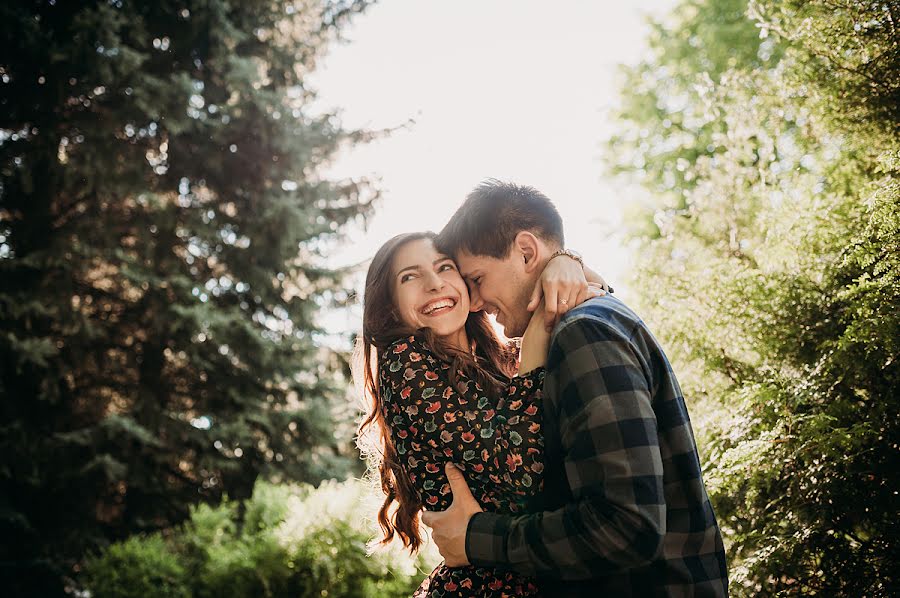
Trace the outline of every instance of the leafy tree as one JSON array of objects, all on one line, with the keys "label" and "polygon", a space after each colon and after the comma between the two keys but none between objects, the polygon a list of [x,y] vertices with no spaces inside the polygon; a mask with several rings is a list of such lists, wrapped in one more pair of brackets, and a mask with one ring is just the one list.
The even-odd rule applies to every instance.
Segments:
[{"label": "leafy tree", "polygon": [[259,476],[315,482],[348,471],[347,453],[333,434],[334,409],[343,395],[342,361],[322,347],[316,315],[323,306],[345,300],[340,273],[325,268],[323,256],[347,222],[364,217],[377,193],[363,180],[326,180],[318,172],[341,144],[363,141],[369,133],[344,130],[331,114],[314,111],[305,79],[340,26],[366,6],[363,0],[266,1],[10,2],[0,6],[0,404],[0,559],[5,589],[51,596],[85,549],[139,531],[161,528],[182,520],[196,501],[248,497]]},{"label": "leafy tree", "polygon": [[[673,212],[686,210],[688,193],[698,182],[692,167],[700,159],[713,157],[725,149],[715,141],[726,131],[712,93],[722,80],[737,69],[750,70],[768,68],[777,63],[782,49],[772,36],[761,41],[757,28],[745,16],[746,0],[724,0],[712,3],[699,0],[681,2],[666,21],[651,22],[649,36],[651,59],[632,67],[622,68],[621,107],[618,118],[635,124],[620,128],[610,142],[619,154],[612,162],[613,173],[626,173],[652,190],[658,200],[665,200],[665,204],[657,206]],[[657,225],[650,219],[644,223],[652,234],[658,234]]]},{"label": "leafy tree", "polygon": [[836,124],[881,147],[895,143],[900,135],[900,31],[900,3],[893,0],[887,2],[867,0],[780,0],[754,0],[750,5],[750,13],[763,31],[772,31],[788,43],[794,58],[792,64],[797,68],[795,81],[801,85],[805,83],[813,87],[823,116]]},{"label": "leafy tree", "polygon": [[627,130],[610,143],[616,170],[640,180],[648,191],[648,211],[633,226],[642,247],[634,287],[660,290],[642,296],[643,309],[670,348],[684,383],[704,457],[707,484],[728,543],[732,583],[735,595],[806,595],[887,596],[898,592],[900,561],[900,485],[895,466],[900,438],[900,370],[897,363],[900,334],[900,209],[900,149],[895,108],[900,57],[896,52],[897,3],[753,2],[749,8],[729,0],[683,1],[670,22],[656,26],[652,37],[653,59],[628,71],[622,113]]}]

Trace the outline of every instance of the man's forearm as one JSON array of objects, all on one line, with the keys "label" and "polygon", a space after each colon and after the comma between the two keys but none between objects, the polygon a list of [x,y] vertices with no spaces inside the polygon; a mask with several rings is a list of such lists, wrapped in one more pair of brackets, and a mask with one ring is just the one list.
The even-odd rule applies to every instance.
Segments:
[{"label": "man's forearm", "polygon": [[469,562],[474,565],[511,568],[521,574],[566,580],[582,580],[647,564],[656,558],[662,545],[664,514],[638,511],[625,512],[598,499],[590,500],[583,499],[555,511],[519,516],[485,512],[474,515],[470,521],[466,536],[466,552]]}]

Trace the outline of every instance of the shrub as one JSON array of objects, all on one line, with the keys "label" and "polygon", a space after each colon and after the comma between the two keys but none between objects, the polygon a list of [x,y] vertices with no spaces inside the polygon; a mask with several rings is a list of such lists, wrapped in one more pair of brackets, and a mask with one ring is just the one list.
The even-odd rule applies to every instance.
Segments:
[{"label": "shrub", "polygon": [[345,482],[325,482],[319,487],[257,483],[252,498],[242,503],[226,500],[217,506],[203,505],[193,508],[189,521],[172,531],[168,543],[160,535],[136,536],[111,546],[86,564],[85,582],[93,597],[191,596],[198,598],[217,598],[233,596],[303,597],[355,598],[409,596],[430,568],[429,561],[437,560],[434,552],[411,558],[396,547],[370,552],[366,546],[376,530],[359,514],[376,511],[364,506],[369,493],[368,485],[352,480]]},{"label": "shrub", "polygon": [[179,558],[170,548],[160,534],[134,536],[122,542],[111,545],[101,554],[88,559],[85,564],[84,574],[93,598],[145,598],[149,596],[164,598],[186,598],[191,595],[186,586],[185,571],[179,562]]}]

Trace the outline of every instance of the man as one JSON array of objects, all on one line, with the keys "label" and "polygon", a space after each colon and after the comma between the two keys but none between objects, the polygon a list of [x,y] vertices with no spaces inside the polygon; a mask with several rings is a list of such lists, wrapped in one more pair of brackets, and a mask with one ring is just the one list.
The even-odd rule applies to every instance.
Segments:
[{"label": "man", "polygon": [[[722,538],[702,480],[696,447],[682,393],[663,350],[642,321],[620,301],[607,294],[568,310],[566,298],[550,308],[563,314],[553,330],[544,387],[545,479],[543,512],[517,516],[483,512],[466,485],[462,472],[448,463],[447,472],[455,502],[444,512],[425,512],[422,520],[433,529],[433,538],[449,566],[476,565],[509,568],[538,578],[544,595],[552,597],[727,596],[727,573]],[[562,221],[550,200],[533,188],[489,180],[475,189],[439,235],[437,244],[455,259],[470,288],[472,309],[493,312],[509,337],[522,336],[531,316],[527,308],[532,290],[548,260],[564,246]]]}]

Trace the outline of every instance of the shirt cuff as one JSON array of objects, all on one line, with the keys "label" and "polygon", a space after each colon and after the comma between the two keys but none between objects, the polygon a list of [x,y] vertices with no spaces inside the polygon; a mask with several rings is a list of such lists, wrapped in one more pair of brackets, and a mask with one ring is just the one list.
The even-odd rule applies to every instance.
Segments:
[{"label": "shirt cuff", "polygon": [[473,515],[468,522],[465,541],[465,550],[467,559],[472,566],[491,566],[504,565],[508,563],[507,552],[507,542],[511,516],[488,512],[480,512]]}]

